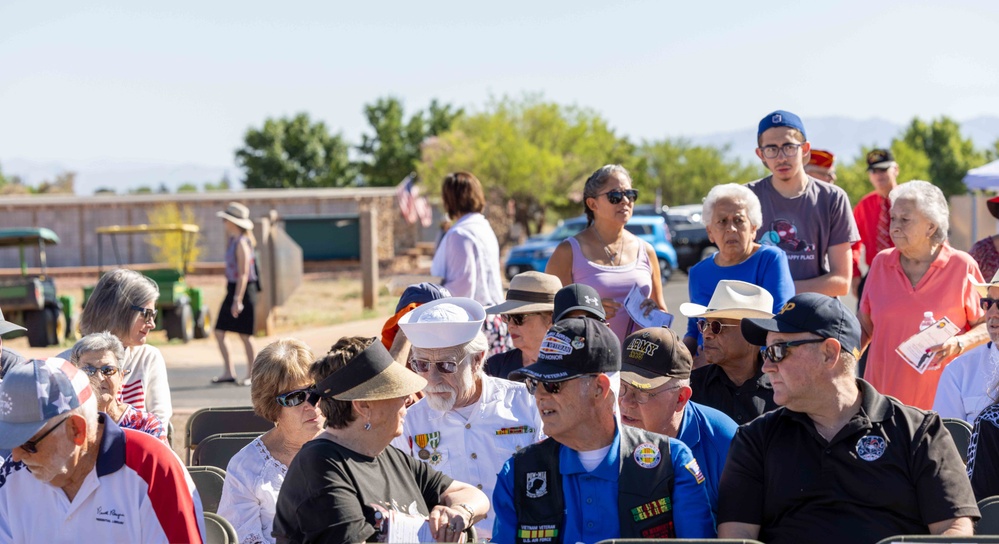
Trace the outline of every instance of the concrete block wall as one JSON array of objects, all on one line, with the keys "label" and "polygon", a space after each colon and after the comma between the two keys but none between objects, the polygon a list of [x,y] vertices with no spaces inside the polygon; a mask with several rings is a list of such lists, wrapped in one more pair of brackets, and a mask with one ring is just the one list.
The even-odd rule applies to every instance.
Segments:
[{"label": "concrete block wall", "polygon": [[[396,253],[406,248],[397,246],[396,234],[410,228],[402,218],[397,205],[393,188],[347,188],[343,189],[318,189],[250,190],[235,192],[135,195],[5,197],[0,200],[0,228],[23,227],[49,227],[62,239],[60,245],[47,248],[48,265],[53,267],[72,266],[94,266],[98,265],[97,227],[113,225],[134,225],[148,223],[148,212],[160,205],[172,202],[191,210],[201,229],[200,241],[203,251],[199,260],[207,262],[223,262],[225,247],[225,237],[221,221],[215,214],[232,201],[238,201],[249,207],[251,218],[257,219],[268,215],[272,209],[280,215],[317,215],[353,213],[372,207],[376,208],[379,222],[377,255],[380,260],[392,259]],[[123,264],[153,262],[144,236],[118,236],[118,244]],[[0,254],[0,268],[14,268],[19,265],[17,250],[2,250]],[[116,264],[109,237],[103,236],[103,259],[105,267]],[[27,250],[28,266],[37,266],[35,251]]]}]

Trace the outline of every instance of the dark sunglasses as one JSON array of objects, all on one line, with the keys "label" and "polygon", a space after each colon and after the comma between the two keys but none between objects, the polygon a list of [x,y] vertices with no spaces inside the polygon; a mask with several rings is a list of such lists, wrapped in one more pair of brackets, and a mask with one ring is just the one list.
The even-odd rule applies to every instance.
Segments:
[{"label": "dark sunglasses", "polygon": [[802,345],[816,343],[820,343],[825,341],[825,339],[808,339],[788,342],[779,342],[765,347],[761,347],[761,352],[765,358],[775,363],[781,362],[788,354],[789,348]]},{"label": "dark sunglasses", "polygon": [[539,384],[543,386],[544,390],[550,394],[554,395],[560,392],[564,384],[570,381],[580,378],[589,376],[591,375],[580,375],[561,381],[555,382],[543,381],[530,378],[526,378],[524,382],[528,392],[533,396],[536,392]]},{"label": "dark sunglasses", "polygon": [[534,313],[510,314],[501,314],[501,319],[506,322],[514,325],[519,327],[523,325],[525,321],[528,316],[537,315],[542,315],[536,312]]},{"label": "dark sunglasses", "polygon": [[67,416],[35,440],[31,440],[27,441],[20,446],[22,450],[28,453],[33,454],[37,453],[37,445],[70,417]]},{"label": "dark sunglasses", "polygon": [[631,189],[627,190],[613,190],[596,196],[607,196],[608,202],[613,205],[620,203],[625,196],[633,203],[637,200],[639,193],[637,189]]},{"label": "dark sunglasses", "polygon": [[294,390],[277,395],[275,399],[278,404],[284,407],[295,407],[300,405],[306,401],[314,390],[314,386],[310,386],[305,388]]},{"label": "dark sunglasses", "polygon": [[82,371],[92,378],[96,376],[98,372],[106,377],[110,377],[121,370],[122,375],[127,374],[121,368],[113,365],[105,365],[99,368],[94,367],[90,365],[87,365],[81,368]]},{"label": "dark sunglasses", "polygon": [[140,313],[145,321],[150,322],[155,322],[157,315],[157,310],[153,309],[150,309],[135,305],[131,305],[131,309]]},{"label": "dark sunglasses", "polygon": [[698,329],[702,334],[709,331],[715,335],[719,335],[724,327],[736,327],[736,324],[725,324],[718,321],[708,321],[700,318],[697,322]]},{"label": "dark sunglasses", "polygon": [[436,365],[439,373],[444,374],[452,374],[456,372],[458,366],[464,359],[457,361],[450,360],[446,361],[433,361],[424,359],[412,358],[410,360],[410,365],[413,370],[418,373],[425,373],[429,372],[432,365]]},{"label": "dark sunglasses", "polygon": [[991,307],[998,303],[999,303],[999,299],[983,297],[980,300],[980,306],[984,311],[988,311]]}]

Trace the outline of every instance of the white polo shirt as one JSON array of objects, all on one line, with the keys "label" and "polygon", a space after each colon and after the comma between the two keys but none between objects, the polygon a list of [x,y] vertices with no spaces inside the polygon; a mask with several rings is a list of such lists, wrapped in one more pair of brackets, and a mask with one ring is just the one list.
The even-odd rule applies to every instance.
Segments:
[{"label": "white polo shirt", "polygon": [[[478,402],[472,405],[467,419],[461,414],[465,409],[442,412],[432,409],[424,399],[411,406],[405,415],[403,435],[395,439],[392,444],[404,452],[431,465],[456,480],[476,486],[484,492],[491,501],[497,475],[505,462],[517,451],[544,438],[541,419],[534,398],[522,383],[486,376],[481,384],[483,389]],[[495,516],[491,507],[485,519],[476,524],[477,536],[484,538],[490,537]]]},{"label": "white polo shirt", "polygon": [[101,413],[104,428],[95,468],[88,475],[71,503],[62,489],[39,481],[24,464],[9,459],[0,468],[0,542],[34,542],[78,544],[82,542],[118,542],[153,543],[202,542],[205,532],[202,505],[192,480],[181,462],[165,444],[145,433],[119,427]]}]

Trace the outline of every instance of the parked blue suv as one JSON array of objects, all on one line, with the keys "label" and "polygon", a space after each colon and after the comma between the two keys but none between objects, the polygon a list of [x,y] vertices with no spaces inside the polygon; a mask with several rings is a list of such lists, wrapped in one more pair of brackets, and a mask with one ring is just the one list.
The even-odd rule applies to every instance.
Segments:
[{"label": "parked blue suv", "polygon": [[[508,256],[505,267],[505,273],[508,279],[522,272],[534,270],[544,271],[548,261],[558,244],[565,239],[582,231],[586,226],[586,216],[581,216],[562,222],[552,233],[533,237],[524,244],[512,248]],[[629,231],[652,245],[658,258],[663,284],[667,283],[677,266],[677,254],[670,240],[670,235],[664,218],[656,215],[642,216],[635,215],[630,219],[625,228]]]}]

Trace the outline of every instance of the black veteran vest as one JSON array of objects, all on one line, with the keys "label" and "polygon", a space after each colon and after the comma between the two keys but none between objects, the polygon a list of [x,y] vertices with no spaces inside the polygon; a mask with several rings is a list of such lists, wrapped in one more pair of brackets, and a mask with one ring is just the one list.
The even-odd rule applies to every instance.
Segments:
[{"label": "black veteran vest", "polygon": [[[618,507],[621,538],[675,538],[672,503],[673,471],[669,442],[664,436],[627,426],[620,426],[620,474],[618,482]],[[516,542],[520,544],[562,544],[566,512],[559,463],[559,444],[551,438],[514,454],[514,498],[517,515]]]}]

